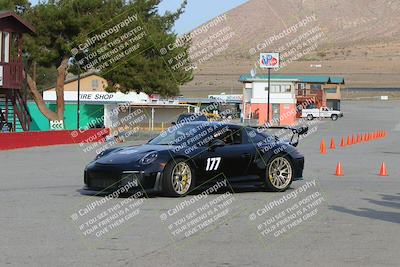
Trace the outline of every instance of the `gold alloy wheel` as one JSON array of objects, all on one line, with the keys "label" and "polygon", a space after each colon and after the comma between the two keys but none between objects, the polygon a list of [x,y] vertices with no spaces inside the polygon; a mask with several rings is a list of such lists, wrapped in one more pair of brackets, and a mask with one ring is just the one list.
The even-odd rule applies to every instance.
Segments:
[{"label": "gold alloy wheel", "polygon": [[268,171],[268,176],[273,186],[277,188],[278,189],[285,189],[290,183],[292,179],[292,168],[290,163],[289,160],[283,157],[278,157],[273,160],[269,166]]},{"label": "gold alloy wheel", "polygon": [[192,175],[191,170],[188,164],[184,162],[179,162],[174,168],[172,172],[172,180],[173,188],[175,192],[181,195],[185,194],[188,192],[191,185],[192,179]]}]

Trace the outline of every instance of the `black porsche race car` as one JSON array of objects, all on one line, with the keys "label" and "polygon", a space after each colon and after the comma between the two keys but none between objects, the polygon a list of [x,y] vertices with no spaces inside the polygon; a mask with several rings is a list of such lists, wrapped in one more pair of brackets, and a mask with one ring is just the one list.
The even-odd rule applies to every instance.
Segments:
[{"label": "black porsche race car", "polygon": [[160,192],[169,196],[181,196],[185,195],[197,186],[214,179],[227,179],[230,185],[243,184],[262,185],[273,191],[285,191],[291,184],[295,180],[301,179],[304,165],[304,157],[296,149],[300,136],[307,133],[308,127],[293,128],[289,127],[277,127],[292,131],[290,141],[285,141],[266,133],[261,129],[246,126],[216,122],[192,122],[175,125],[147,143],[140,146],[117,147],[103,151],[86,168],[84,172],[84,180],[87,189],[96,190],[114,190],[130,183],[137,187],[132,189]]}]

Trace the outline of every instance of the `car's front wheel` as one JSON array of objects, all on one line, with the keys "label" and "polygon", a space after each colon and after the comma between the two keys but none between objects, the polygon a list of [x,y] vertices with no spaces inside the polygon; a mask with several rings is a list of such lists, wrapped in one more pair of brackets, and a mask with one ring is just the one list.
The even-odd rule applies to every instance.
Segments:
[{"label": "car's front wheel", "polygon": [[331,118],[334,122],[335,121],[338,119],[338,115],[334,114],[331,116]]},{"label": "car's front wheel", "polygon": [[287,157],[283,155],[279,155],[272,157],[268,164],[266,170],[265,184],[268,189],[275,192],[281,192],[286,190],[291,185],[293,177],[293,168],[291,160]]},{"label": "car's front wheel", "polygon": [[192,187],[194,183],[194,177],[193,172],[188,162],[183,159],[176,159],[178,160],[173,160],[167,164],[164,171],[162,180],[163,184],[163,193],[168,196],[177,197],[186,195]]}]

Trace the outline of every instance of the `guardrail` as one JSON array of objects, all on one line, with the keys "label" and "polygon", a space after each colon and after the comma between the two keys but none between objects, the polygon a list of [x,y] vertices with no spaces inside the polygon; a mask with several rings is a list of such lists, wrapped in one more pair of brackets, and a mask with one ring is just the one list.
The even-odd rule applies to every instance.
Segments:
[{"label": "guardrail", "polygon": [[109,129],[90,129],[85,131],[75,131],[71,130],[53,131],[31,132],[7,133],[0,133],[0,150],[7,150],[23,148],[57,145],[77,144],[84,143],[104,142],[107,135],[109,135]]}]

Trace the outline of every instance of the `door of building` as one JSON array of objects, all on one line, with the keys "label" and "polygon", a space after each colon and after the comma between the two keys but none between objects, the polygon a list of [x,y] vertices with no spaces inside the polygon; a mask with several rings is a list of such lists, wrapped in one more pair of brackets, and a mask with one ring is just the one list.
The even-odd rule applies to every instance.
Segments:
[{"label": "door of building", "polygon": [[272,119],[273,117],[273,123],[277,125],[280,125],[280,104],[272,104],[272,108],[273,114]]}]

